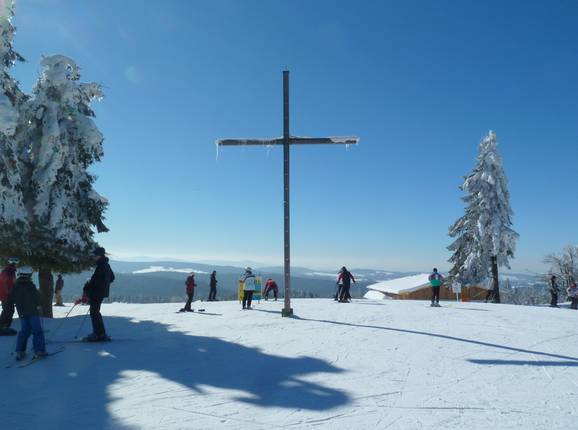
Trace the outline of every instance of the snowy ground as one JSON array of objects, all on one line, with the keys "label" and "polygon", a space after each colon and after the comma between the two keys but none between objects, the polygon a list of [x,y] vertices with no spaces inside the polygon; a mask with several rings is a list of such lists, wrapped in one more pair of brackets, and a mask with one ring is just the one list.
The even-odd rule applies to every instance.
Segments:
[{"label": "snowy ground", "polygon": [[[572,310],[486,304],[446,303],[444,308],[430,308],[425,302],[360,300],[350,304],[338,304],[331,300],[305,299],[293,301],[297,319],[282,319],[279,314],[281,302],[261,302],[254,311],[240,311],[237,302],[204,303],[207,313],[175,314],[176,304],[129,305],[113,304],[102,307],[108,328],[115,341],[105,344],[66,343],[66,351],[26,368],[0,368],[2,429],[272,429],[276,428],[387,429],[578,429],[578,312]],[[56,340],[73,339],[87,308],[77,308],[59,329],[61,318],[46,322],[47,337]],[[7,363],[16,338],[0,337],[0,355]],[[56,310],[61,317],[68,307]],[[64,343],[50,343],[50,350]],[[89,332],[89,320],[82,331]]]}]

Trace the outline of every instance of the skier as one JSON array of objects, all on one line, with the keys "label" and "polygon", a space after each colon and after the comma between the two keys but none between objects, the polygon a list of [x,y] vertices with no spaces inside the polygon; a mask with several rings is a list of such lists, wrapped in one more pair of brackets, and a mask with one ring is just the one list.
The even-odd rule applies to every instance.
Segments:
[{"label": "skier", "polygon": [[256,278],[252,271],[251,267],[247,267],[244,274],[242,275],[241,280],[243,284],[243,292],[242,309],[252,309],[251,305],[252,303],[252,299],[255,288],[255,284]]},{"label": "skier", "polygon": [[187,278],[185,282],[186,287],[187,301],[184,307],[179,310],[179,312],[193,312],[191,305],[193,300],[195,287],[197,286],[195,279],[195,274],[191,273]]},{"label": "skier", "polygon": [[274,299],[276,302],[278,298],[278,287],[275,281],[271,278],[270,278],[266,281],[264,294],[265,296],[265,300],[268,300],[269,292],[273,291]]},{"label": "skier", "polygon": [[216,301],[216,289],[218,281],[216,279],[216,271],[213,271],[210,276],[210,291],[208,301]]},{"label": "skier", "polygon": [[338,277],[337,283],[339,287],[339,297],[338,301],[342,303],[347,303],[351,300],[350,289],[351,282],[356,283],[355,279],[352,273],[347,270],[345,266],[343,266],[340,271]]},{"label": "skier", "polygon": [[93,330],[92,334],[84,338],[85,341],[92,342],[109,341],[110,337],[106,333],[102,317],[100,310],[103,300],[109,296],[110,285],[115,279],[114,274],[109,264],[109,260],[106,256],[104,247],[98,247],[94,252],[94,256],[96,263],[96,267],[92,276],[84,288],[84,295],[88,300],[90,307],[90,313]]},{"label": "skier", "polygon": [[570,286],[567,289],[567,294],[571,301],[570,309],[578,309],[578,287],[576,283],[577,282],[572,282]]},{"label": "skier", "polygon": [[10,258],[7,264],[0,274],[0,299],[2,302],[2,310],[0,314],[0,335],[14,335],[18,332],[10,327],[12,323],[15,309],[14,303],[11,297],[11,292],[13,288],[16,277],[16,264],[18,263],[18,259],[14,258]]},{"label": "skier", "polygon": [[440,289],[442,284],[445,278],[438,272],[437,268],[434,268],[432,273],[429,275],[428,279],[431,285],[432,291],[431,307],[440,307],[439,303]]},{"label": "skier", "polygon": [[45,344],[45,340],[39,315],[40,303],[38,291],[31,279],[33,269],[28,266],[23,266],[18,269],[18,275],[11,294],[12,299],[16,306],[21,323],[21,329],[17,339],[16,352],[16,360],[21,360],[25,357],[25,353],[28,339],[32,332],[33,338],[33,343],[34,359],[43,358],[47,355]]},{"label": "skier", "polygon": [[64,286],[64,282],[61,274],[59,274],[56,282],[55,289],[55,302],[56,300],[55,306],[64,306],[63,301],[63,299],[61,293]]},{"label": "skier", "polygon": [[549,287],[551,295],[551,302],[550,307],[554,307],[558,308],[559,307],[557,303],[558,301],[559,287],[556,280],[558,278],[554,275],[552,275],[550,281],[550,285]]}]

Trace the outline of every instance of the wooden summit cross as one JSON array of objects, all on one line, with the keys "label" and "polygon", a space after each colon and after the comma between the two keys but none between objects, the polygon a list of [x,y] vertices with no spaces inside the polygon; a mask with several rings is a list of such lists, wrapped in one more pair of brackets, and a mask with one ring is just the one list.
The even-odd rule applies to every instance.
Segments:
[{"label": "wooden summit cross", "polygon": [[293,309],[291,308],[290,263],[290,145],[301,144],[344,144],[348,145],[357,144],[359,140],[357,137],[337,137],[315,138],[290,136],[289,127],[289,71],[283,71],[283,137],[275,139],[220,139],[216,141],[217,146],[260,146],[283,145],[284,151],[284,296],[284,307],[281,315],[285,317],[293,315]]}]

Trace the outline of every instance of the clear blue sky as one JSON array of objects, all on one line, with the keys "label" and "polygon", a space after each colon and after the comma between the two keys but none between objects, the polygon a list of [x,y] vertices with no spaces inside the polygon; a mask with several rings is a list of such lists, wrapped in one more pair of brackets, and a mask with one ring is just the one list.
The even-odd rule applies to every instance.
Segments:
[{"label": "clear blue sky", "polygon": [[282,150],[258,148],[225,148],[217,161],[214,140],[223,137],[274,137],[282,134],[281,71],[291,70],[292,133],[300,136],[357,135],[362,139],[359,147],[295,147],[292,151],[293,264],[335,269],[342,265],[407,270],[428,270],[433,266],[448,269],[447,228],[464,212],[458,185],[475,164],[478,142],[491,129],[497,132],[510,185],[515,229],[521,234],[513,270],[540,269],[543,255],[578,242],[578,27],[578,3],[574,1],[271,1],[28,0],[17,3],[15,47],[29,62],[13,70],[27,92],[38,76],[41,55],[59,53],[73,57],[82,68],[84,81],[102,82],[107,97],[96,106],[97,124],[105,135],[105,159],[92,170],[100,176],[95,188],[111,201],[107,215],[110,232],[97,239],[117,256],[143,255],[203,259],[253,260],[282,265]]}]

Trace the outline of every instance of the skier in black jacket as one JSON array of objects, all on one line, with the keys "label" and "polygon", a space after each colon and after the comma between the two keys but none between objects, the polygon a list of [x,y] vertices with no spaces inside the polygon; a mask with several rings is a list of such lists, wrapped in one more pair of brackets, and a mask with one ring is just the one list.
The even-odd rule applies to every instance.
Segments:
[{"label": "skier in black jacket", "polygon": [[114,281],[115,277],[113,272],[109,264],[109,260],[105,255],[105,249],[99,246],[94,252],[96,263],[96,268],[91,278],[84,288],[84,293],[88,300],[90,307],[90,313],[93,329],[93,333],[83,340],[92,342],[107,341],[111,339],[107,336],[100,310],[103,300],[109,296],[109,292],[110,284]]},{"label": "skier in black jacket", "polygon": [[210,276],[210,291],[208,301],[216,301],[217,283],[218,282],[216,278],[216,271],[213,271]]}]

